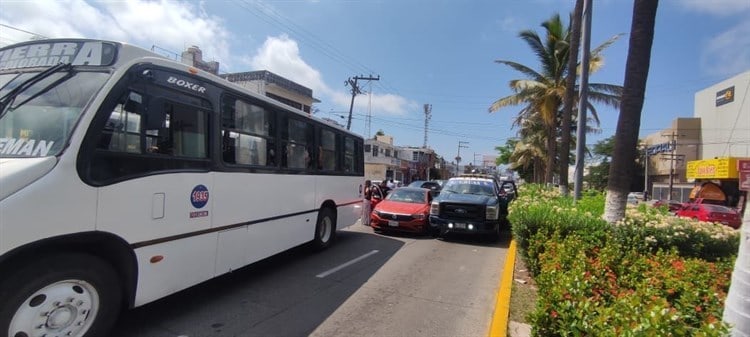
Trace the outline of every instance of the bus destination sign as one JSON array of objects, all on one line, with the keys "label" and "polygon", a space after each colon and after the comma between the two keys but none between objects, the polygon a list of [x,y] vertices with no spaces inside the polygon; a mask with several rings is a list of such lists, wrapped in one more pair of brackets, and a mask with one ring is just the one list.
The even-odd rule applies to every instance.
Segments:
[{"label": "bus destination sign", "polygon": [[57,40],[53,41],[35,41],[9,48],[4,49],[0,49],[0,70],[36,67],[46,67],[53,66],[59,63],[69,63],[75,66],[79,65],[100,66],[108,66],[113,64],[116,58],[117,48],[116,44],[110,42],[98,41],[68,40]]}]

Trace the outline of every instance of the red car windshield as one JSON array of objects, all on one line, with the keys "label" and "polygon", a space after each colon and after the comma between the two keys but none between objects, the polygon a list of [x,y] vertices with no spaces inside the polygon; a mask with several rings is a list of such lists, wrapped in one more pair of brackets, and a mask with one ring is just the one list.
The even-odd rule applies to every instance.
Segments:
[{"label": "red car windshield", "polygon": [[726,207],[718,205],[704,205],[704,207],[708,212],[723,213],[729,213],[733,214],[735,213],[733,209]]},{"label": "red car windshield", "polygon": [[422,204],[426,203],[426,192],[418,190],[397,189],[390,193],[386,199],[392,201],[412,203],[418,203]]}]

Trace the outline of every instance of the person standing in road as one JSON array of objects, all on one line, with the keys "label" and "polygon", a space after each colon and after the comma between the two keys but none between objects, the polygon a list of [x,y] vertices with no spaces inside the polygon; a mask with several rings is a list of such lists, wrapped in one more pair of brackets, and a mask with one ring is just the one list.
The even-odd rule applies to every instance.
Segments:
[{"label": "person standing in road", "polygon": [[371,201],[372,194],[371,183],[370,179],[365,181],[364,194],[363,207],[363,211],[361,219],[361,224],[366,226],[370,225]]},{"label": "person standing in road", "polygon": [[391,189],[388,185],[387,180],[382,180],[379,186],[381,190],[382,195],[382,199],[386,199],[385,198],[390,191]]}]

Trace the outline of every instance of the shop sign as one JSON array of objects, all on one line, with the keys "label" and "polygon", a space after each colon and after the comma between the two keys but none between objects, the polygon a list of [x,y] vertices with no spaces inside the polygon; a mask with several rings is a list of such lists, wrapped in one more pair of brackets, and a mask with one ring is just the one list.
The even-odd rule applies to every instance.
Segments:
[{"label": "shop sign", "polygon": [[738,160],[739,174],[739,190],[750,191],[750,159],[746,159],[744,160]]},{"label": "shop sign", "polygon": [[734,101],[734,91],[735,87],[733,86],[726,89],[717,92],[716,95],[716,107],[718,107],[725,104],[730,103]]},{"label": "shop sign", "polygon": [[667,142],[669,143],[664,143],[655,145],[647,148],[647,153],[650,157],[651,156],[661,153],[668,152],[670,152],[675,149],[672,142]]},{"label": "shop sign", "polygon": [[688,162],[687,165],[686,175],[688,179],[727,179],[738,178],[739,176],[737,168],[737,158],[718,158],[714,159],[693,161]]}]

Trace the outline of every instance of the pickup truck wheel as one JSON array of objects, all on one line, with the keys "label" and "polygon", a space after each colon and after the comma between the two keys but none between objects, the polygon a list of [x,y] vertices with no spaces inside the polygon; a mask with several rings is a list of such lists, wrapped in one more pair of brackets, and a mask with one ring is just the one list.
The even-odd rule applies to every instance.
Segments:
[{"label": "pickup truck wheel", "polygon": [[503,222],[499,223],[495,231],[487,236],[490,242],[495,242],[499,241],[501,235],[502,227],[502,223]]}]

